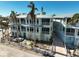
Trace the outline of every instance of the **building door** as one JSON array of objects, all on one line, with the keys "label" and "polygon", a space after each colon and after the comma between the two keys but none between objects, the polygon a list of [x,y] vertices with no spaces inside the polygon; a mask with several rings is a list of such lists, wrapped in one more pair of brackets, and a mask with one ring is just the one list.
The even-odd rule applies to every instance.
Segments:
[{"label": "building door", "polygon": [[26,33],[23,33],[23,38],[26,39]]}]

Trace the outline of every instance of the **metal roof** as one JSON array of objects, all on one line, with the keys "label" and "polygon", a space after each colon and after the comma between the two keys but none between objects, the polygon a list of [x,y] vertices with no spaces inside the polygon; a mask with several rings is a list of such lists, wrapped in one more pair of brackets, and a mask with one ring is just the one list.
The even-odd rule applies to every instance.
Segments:
[{"label": "metal roof", "polygon": [[[51,15],[36,15],[37,18],[53,18],[53,16]],[[28,16],[26,15],[21,15],[17,16],[17,18],[26,18]]]}]

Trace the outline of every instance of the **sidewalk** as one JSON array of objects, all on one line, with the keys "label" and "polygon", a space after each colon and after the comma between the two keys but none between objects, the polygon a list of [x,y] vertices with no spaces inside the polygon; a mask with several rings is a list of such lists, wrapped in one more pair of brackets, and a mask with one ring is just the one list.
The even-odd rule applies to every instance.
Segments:
[{"label": "sidewalk", "polygon": [[64,47],[60,47],[56,46],[56,52],[58,52],[64,55],[66,55],[66,49]]},{"label": "sidewalk", "polygon": [[56,46],[56,52],[55,57],[66,57],[66,51],[64,47],[60,47]]},{"label": "sidewalk", "polygon": [[58,57],[66,57],[66,50],[62,41],[62,40],[56,37],[55,36],[53,46],[57,47],[56,48],[56,52],[55,56]]}]

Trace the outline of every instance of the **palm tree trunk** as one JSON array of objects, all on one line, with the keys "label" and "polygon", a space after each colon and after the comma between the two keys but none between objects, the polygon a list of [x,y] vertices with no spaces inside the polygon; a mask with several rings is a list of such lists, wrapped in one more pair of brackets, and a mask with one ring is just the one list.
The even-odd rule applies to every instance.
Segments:
[{"label": "palm tree trunk", "polygon": [[[16,18],[16,22],[17,32],[17,38],[20,38],[19,37],[19,32],[18,27],[19,25]],[[20,45],[20,43],[18,42],[21,42],[17,39],[18,45]]]}]

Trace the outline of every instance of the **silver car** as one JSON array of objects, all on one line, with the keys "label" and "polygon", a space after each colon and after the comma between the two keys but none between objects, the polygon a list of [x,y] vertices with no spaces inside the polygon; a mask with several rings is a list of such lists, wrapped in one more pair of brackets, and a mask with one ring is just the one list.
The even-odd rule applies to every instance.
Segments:
[{"label": "silver car", "polygon": [[22,42],[24,39],[20,37],[19,38],[15,38],[11,40],[14,42]]}]

